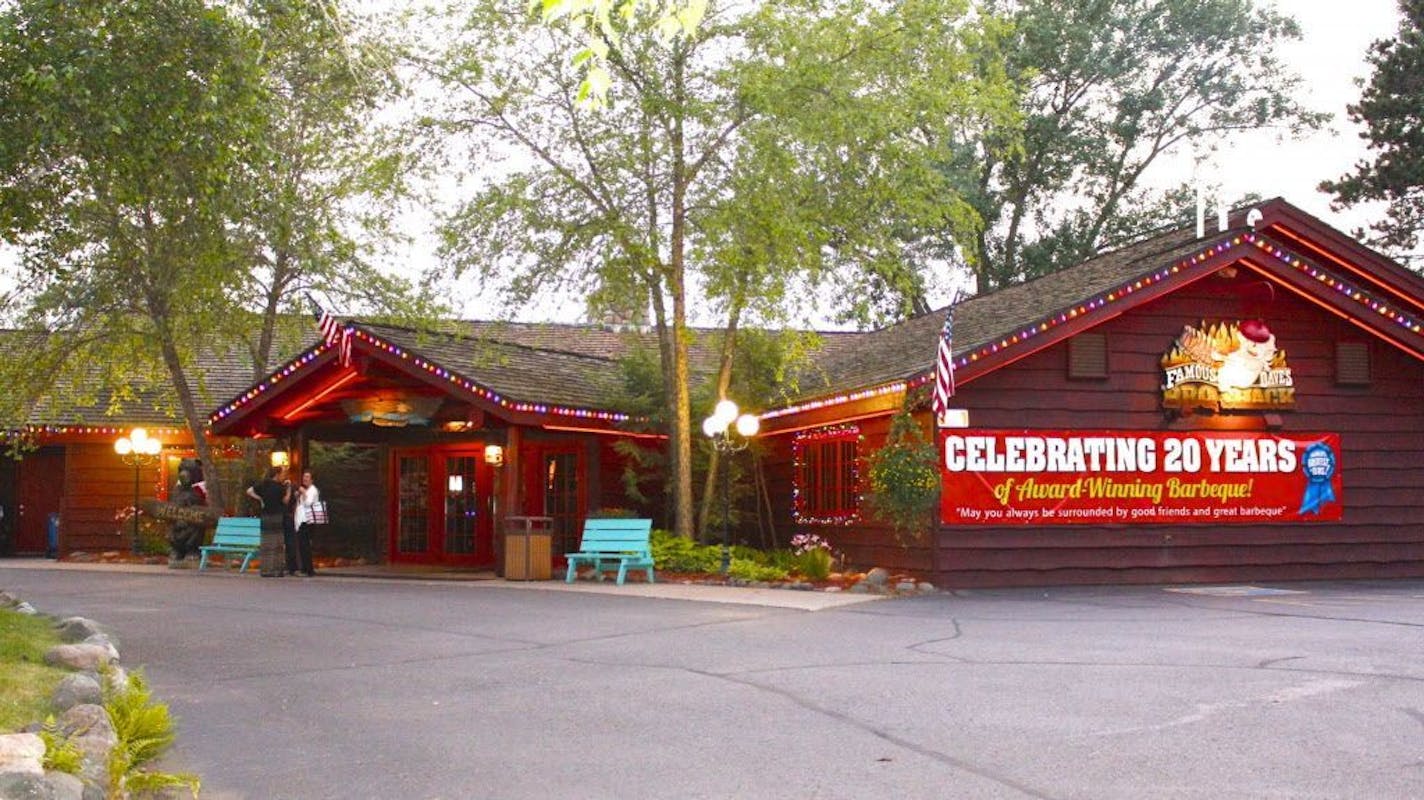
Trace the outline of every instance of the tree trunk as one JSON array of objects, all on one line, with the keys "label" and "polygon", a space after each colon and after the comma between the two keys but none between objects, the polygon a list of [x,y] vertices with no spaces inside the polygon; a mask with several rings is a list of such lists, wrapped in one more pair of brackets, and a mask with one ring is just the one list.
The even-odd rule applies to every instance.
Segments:
[{"label": "tree trunk", "polygon": [[[216,463],[211,446],[206,437],[206,419],[198,410],[194,396],[166,318],[155,315],[161,352],[189,430],[206,475],[216,476]],[[211,480],[205,484],[209,506],[222,510],[226,508],[221,481]]]},{"label": "tree trunk", "polygon": [[[726,398],[729,388],[735,345],[736,334],[743,305],[743,298],[739,293],[732,300],[728,313],[728,319],[723,338],[717,380],[717,399]],[[710,452],[704,483],[700,511],[698,517],[698,532],[699,540],[705,544],[710,511],[715,499],[715,488],[720,466],[720,453],[715,448]]]}]

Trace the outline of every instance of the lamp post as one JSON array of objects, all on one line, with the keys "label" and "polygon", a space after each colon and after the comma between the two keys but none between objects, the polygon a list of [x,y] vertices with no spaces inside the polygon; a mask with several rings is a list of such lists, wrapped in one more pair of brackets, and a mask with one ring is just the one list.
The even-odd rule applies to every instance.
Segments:
[{"label": "lamp post", "polygon": [[119,438],[114,444],[114,448],[124,464],[134,466],[134,499],[132,509],[133,530],[132,535],[132,554],[140,555],[139,519],[140,473],[142,467],[155,463],[162,447],[160,440],[149,438],[144,428],[136,428],[131,431],[129,436]]},{"label": "lamp post", "polygon": [[723,399],[716,406],[712,415],[703,421],[703,431],[726,462],[723,466],[723,498],[721,572],[724,576],[729,573],[730,565],[730,459],[733,454],[747,448],[750,438],[759,431],[759,419],[753,414],[740,414],[737,404],[729,399]]}]

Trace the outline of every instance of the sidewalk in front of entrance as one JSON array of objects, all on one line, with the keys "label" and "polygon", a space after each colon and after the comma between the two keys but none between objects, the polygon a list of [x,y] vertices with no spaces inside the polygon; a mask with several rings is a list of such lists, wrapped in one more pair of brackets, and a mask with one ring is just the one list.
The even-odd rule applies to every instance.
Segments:
[{"label": "sidewalk in front of entrance", "polygon": [[[612,582],[575,581],[571,585],[560,580],[538,581],[506,581],[495,576],[493,572],[381,565],[329,568],[319,572],[316,581],[337,580],[381,580],[463,582],[483,588],[594,593],[648,598],[763,606],[811,611],[823,610],[883,599],[882,595],[674,583],[629,583],[619,586]],[[42,569],[82,572],[128,572],[155,575],[197,575],[197,569],[173,570],[166,566],[125,563],[77,563],[38,558],[0,558],[0,572],[6,569]],[[204,577],[261,580],[254,571],[239,576],[230,569],[211,568],[203,573]]]}]

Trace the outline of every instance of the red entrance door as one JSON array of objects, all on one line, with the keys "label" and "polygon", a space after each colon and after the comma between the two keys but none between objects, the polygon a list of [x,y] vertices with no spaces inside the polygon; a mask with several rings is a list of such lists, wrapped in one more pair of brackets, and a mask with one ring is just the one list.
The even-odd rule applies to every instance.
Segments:
[{"label": "red entrance door", "polygon": [[393,562],[485,566],[494,565],[492,513],[492,471],[482,458],[482,445],[444,448],[399,449],[393,452],[394,497],[390,557]]},{"label": "red entrance door", "polygon": [[42,554],[46,551],[47,524],[50,514],[60,512],[63,495],[65,463],[63,449],[46,448],[25,456],[18,466],[18,504],[13,551],[17,554]]}]

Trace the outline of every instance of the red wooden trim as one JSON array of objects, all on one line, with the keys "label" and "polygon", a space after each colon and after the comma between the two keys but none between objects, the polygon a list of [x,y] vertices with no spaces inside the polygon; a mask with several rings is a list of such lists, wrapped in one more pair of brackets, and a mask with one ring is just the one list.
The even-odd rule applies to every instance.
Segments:
[{"label": "red wooden trim", "polygon": [[[267,389],[215,421],[212,414],[209,415],[209,428],[214,435],[237,435],[230,432],[255,412],[286,394],[288,389],[314,374],[323,367],[337,359],[336,350],[329,349],[283,379],[280,387]],[[271,375],[267,379],[253,384],[245,391],[221,404],[217,409],[220,410],[237,402],[257,387],[270,383]],[[277,375],[321,346],[317,345],[304,351],[271,374]],[[249,425],[248,430],[256,431],[259,426]]]},{"label": "red wooden trim", "polygon": [[1417,335],[1412,339],[1402,335],[1410,332],[1400,330],[1399,326],[1375,314],[1353,314],[1350,309],[1341,307],[1341,294],[1331,288],[1264,254],[1249,254],[1242,258],[1240,263],[1256,272],[1274,280],[1301,297],[1347,322],[1392,344],[1413,357],[1424,360],[1424,350],[1420,346]]},{"label": "red wooden trim", "polygon": [[[1349,270],[1364,280],[1383,286],[1400,298],[1414,304],[1416,308],[1424,308],[1424,278],[1385,256],[1367,247],[1299,208],[1277,198],[1261,206],[1262,222],[1257,231],[1263,232],[1280,227],[1282,234],[1298,241],[1319,255]],[[1336,255],[1343,251],[1350,258],[1368,265],[1368,269]]]}]

